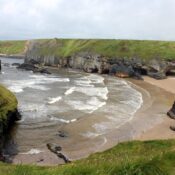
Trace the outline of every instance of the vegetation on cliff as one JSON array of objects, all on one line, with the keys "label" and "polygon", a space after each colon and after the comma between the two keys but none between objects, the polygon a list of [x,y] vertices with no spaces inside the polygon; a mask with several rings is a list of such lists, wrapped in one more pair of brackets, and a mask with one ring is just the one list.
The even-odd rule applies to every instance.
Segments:
[{"label": "vegetation on cliff", "polygon": [[3,121],[1,120],[5,121],[7,117],[8,112],[12,112],[16,110],[17,108],[17,100],[13,93],[12,93],[4,87],[5,86],[0,85],[0,121]]},{"label": "vegetation on cliff", "polygon": [[[169,41],[160,41],[138,40],[111,40],[107,39],[103,40],[95,39],[58,39],[54,39],[32,40],[37,43],[38,43],[37,48],[38,55],[53,55],[62,57],[66,57],[81,52],[86,52],[99,54],[108,57],[122,57],[129,58],[134,57],[144,59],[144,60],[156,58],[159,59],[168,59],[175,60],[175,42]],[[9,55],[14,54],[20,54],[25,52],[25,46],[27,42],[25,41],[0,41],[0,53]]]},{"label": "vegetation on cliff", "polygon": [[98,54],[108,57],[125,58],[140,58],[145,60],[150,59],[175,59],[175,42],[161,41],[127,40],[103,40],[91,39],[87,40],[83,39],[48,39],[43,40],[35,40],[38,44],[37,51],[38,49],[38,55],[54,55],[64,57],[70,56],[77,53],[82,52],[86,52]]},{"label": "vegetation on cliff", "polygon": [[46,175],[44,174],[51,175],[174,175],[175,169],[174,165],[175,159],[175,140],[167,140],[165,141],[147,141],[143,142],[137,141],[122,143],[118,145],[113,148],[101,153],[96,153],[85,159],[73,162],[73,163],[55,167],[40,167],[32,165],[16,165],[0,164],[0,174],[13,175]]},{"label": "vegetation on cliff", "polygon": [[0,54],[12,55],[15,54],[13,55],[18,54],[16,55],[20,54],[19,55],[24,53],[25,49],[25,45],[26,41],[0,41]]},{"label": "vegetation on cliff", "polygon": [[14,122],[14,121],[18,119],[17,104],[17,100],[15,96],[14,96],[12,92],[11,92],[1,85],[0,86],[0,160],[3,160],[2,151],[4,144],[5,139],[8,133],[8,131],[11,126]]}]

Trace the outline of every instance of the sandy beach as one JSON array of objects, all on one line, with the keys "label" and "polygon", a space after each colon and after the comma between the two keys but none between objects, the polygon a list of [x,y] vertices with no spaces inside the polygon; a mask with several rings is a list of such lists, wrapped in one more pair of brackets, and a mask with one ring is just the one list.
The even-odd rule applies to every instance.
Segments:
[{"label": "sandy beach", "polygon": [[[145,140],[162,139],[168,139],[175,138],[175,132],[174,132],[168,128],[172,125],[175,125],[175,121],[166,116],[166,112],[167,111],[170,109],[175,99],[175,78],[173,77],[168,77],[167,79],[161,80],[156,80],[152,78],[148,77],[144,77],[144,82],[146,82],[162,90],[162,92],[163,93],[167,94],[165,97],[165,101],[164,106],[165,104],[165,109],[167,109],[165,112],[165,116],[162,122],[151,129],[140,135],[140,136],[136,138],[140,140]],[[160,107],[160,111],[162,110]],[[159,94],[161,96],[162,94]],[[168,93],[166,93],[165,92],[168,92]],[[168,106],[169,108],[166,107]],[[164,93],[163,91],[165,91]]]},{"label": "sandy beach", "polygon": [[[93,132],[92,124],[100,122],[106,122],[109,120],[102,116],[98,116],[88,117],[82,120],[66,125],[61,129],[69,133],[69,139],[59,139],[59,144],[63,149],[63,153],[71,160],[75,160],[86,157],[95,152],[103,151],[110,148],[114,146],[118,143],[123,141],[136,140],[141,140],[164,139],[175,138],[175,133],[169,129],[170,125],[175,124],[175,121],[171,120],[166,114],[172,105],[175,99],[175,79],[170,78],[163,80],[155,80],[148,77],[144,77],[144,81],[130,79],[126,80],[135,88],[142,93],[143,103],[141,107],[135,114],[132,120],[129,121],[120,127],[112,130],[106,134],[96,137],[88,138],[88,139],[79,134],[84,132],[88,130]],[[52,153],[50,153],[47,149],[42,153],[31,155],[18,155],[14,157],[13,162],[14,164],[23,163],[31,163],[41,165],[50,165],[63,164],[62,160],[58,160],[56,156]]]}]

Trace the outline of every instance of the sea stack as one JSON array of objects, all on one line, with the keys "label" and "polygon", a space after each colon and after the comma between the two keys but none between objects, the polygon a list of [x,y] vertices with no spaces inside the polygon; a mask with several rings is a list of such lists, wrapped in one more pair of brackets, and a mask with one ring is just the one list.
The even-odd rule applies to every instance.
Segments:
[{"label": "sea stack", "polygon": [[175,119],[175,101],[172,107],[168,112],[167,114],[170,118]]}]

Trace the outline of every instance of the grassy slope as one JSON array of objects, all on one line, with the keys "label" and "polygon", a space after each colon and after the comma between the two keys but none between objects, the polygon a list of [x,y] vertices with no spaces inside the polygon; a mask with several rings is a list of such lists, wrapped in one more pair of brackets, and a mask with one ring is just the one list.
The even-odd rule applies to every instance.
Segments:
[{"label": "grassy slope", "polygon": [[[165,59],[170,59],[175,60],[175,42],[161,41],[152,41],[130,40],[98,40],[94,39],[90,40],[81,39],[44,39],[42,40],[36,40],[41,44],[37,46],[39,50],[38,54],[45,55],[57,55],[63,57],[69,56],[76,53],[85,51],[100,54],[109,57],[124,57],[128,58],[133,57],[138,57],[145,60],[156,58]],[[23,53],[25,49],[25,45],[26,41],[0,41],[0,53],[7,54],[18,54]]]},{"label": "grassy slope", "polygon": [[56,55],[64,57],[80,52],[88,51],[88,52],[100,54],[109,57],[124,57],[128,58],[133,57],[138,57],[146,60],[155,58],[159,59],[170,59],[175,60],[175,42],[157,41],[149,41],[127,40],[98,40],[92,39],[94,40],[89,40],[57,39],[47,40],[38,40],[40,43],[39,50],[39,54],[44,55]]},{"label": "grassy slope", "polygon": [[175,140],[168,140],[166,141],[150,141],[144,142],[134,141],[130,142],[122,143],[115,147],[102,153],[97,153],[85,159],[71,163],[71,164],[55,167],[41,167],[25,165],[14,165],[0,164],[0,175],[32,175],[93,175],[165,175],[163,174],[174,175],[175,173]]},{"label": "grassy slope", "polygon": [[0,41],[0,54],[5,54],[9,55],[14,54],[22,54],[24,52],[25,46],[26,41]]},{"label": "grassy slope", "polygon": [[1,120],[5,121],[7,116],[7,113],[10,111],[14,111],[17,107],[17,102],[16,98],[11,92],[1,85],[0,86],[0,121],[3,121]]}]

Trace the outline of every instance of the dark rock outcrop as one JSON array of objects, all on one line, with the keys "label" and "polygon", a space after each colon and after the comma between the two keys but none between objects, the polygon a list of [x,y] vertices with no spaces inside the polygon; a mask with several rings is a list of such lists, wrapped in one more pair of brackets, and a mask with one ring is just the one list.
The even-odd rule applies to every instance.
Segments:
[{"label": "dark rock outcrop", "polygon": [[[49,66],[68,68],[79,69],[89,73],[94,73],[107,74],[109,73],[121,77],[132,77],[138,79],[142,79],[141,75],[147,75],[156,79],[163,79],[167,77],[165,76],[175,69],[175,63],[169,60],[165,61],[159,58],[155,59],[147,59],[146,61],[141,58],[135,57],[137,58],[123,58],[117,57],[113,58],[105,56],[99,53],[94,53],[91,51],[86,50],[78,52],[73,53],[72,55],[66,56],[58,56],[59,54],[55,55],[51,48],[55,49],[56,44],[58,40],[53,40],[44,44],[37,41],[32,41],[29,43],[25,58],[25,63],[31,64],[37,64]],[[45,54],[42,52],[44,48],[47,48],[47,51],[51,51],[49,53]],[[59,48],[65,47],[60,43]]]},{"label": "dark rock outcrop", "polygon": [[62,150],[62,148],[56,144],[52,143],[48,143],[47,146],[48,149],[52,152],[56,154],[58,154],[56,153]]},{"label": "dark rock outcrop", "polygon": [[6,159],[4,155],[3,154],[3,149],[5,141],[6,138],[11,129],[15,122],[16,121],[20,120],[21,118],[21,116],[17,109],[15,110],[11,112],[11,111],[7,114],[6,121],[0,120],[0,161],[5,161]]},{"label": "dark rock outcrop", "polygon": [[46,68],[39,67],[34,64],[28,63],[24,63],[20,65],[16,68],[25,70],[29,71],[33,71],[34,73],[38,73],[51,74]]},{"label": "dark rock outcrop", "polygon": [[170,118],[175,119],[175,101],[172,107],[168,112],[167,114]]},{"label": "dark rock outcrop", "polygon": [[48,143],[47,146],[48,149],[55,154],[60,158],[64,160],[65,163],[70,163],[71,162],[64,154],[60,152],[62,149],[61,147],[56,144],[50,143]]},{"label": "dark rock outcrop", "polygon": [[19,63],[13,63],[12,66],[17,66],[15,67],[22,65]]},{"label": "dark rock outcrop", "polygon": [[175,131],[175,126],[170,126],[170,129],[173,131]]},{"label": "dark rock outcrop", "polygon": [[63,138],[68,137],[68,133],[64,131],[58,131],[58,136]]},{"label": "dark rock outcrop", "polygon": [[33,71],[38,68],[35,67],[35,65],[27,63],[24,63],[20,65],[16,68],[21,69],[23,69],[29,71]]}]

